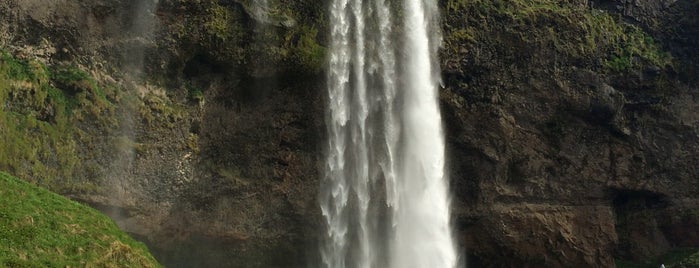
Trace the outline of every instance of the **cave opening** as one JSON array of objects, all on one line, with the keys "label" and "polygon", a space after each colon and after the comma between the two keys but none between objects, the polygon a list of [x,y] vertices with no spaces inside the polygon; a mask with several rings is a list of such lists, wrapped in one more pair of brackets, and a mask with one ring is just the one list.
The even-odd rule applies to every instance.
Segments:
[{"label": "cave opening", "polygon": [[667,194],[643,190],[619,189],[611,189],[612,202],[615,216],[615,227],[618,237],[618,243],[614,255],[618,258],[626,260],[642,261],[652,257],[661,255],[667,252],[671,246],[662,230],[663,220],[662,210],[670,204]]}]

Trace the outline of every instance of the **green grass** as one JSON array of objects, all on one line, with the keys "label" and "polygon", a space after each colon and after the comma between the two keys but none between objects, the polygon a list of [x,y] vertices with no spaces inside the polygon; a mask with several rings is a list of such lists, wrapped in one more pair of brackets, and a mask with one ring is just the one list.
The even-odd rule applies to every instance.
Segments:
[{"label": "green grass", "polygon": [[692,254],[683,258],[678,262],[676,266],[672,266],[674,267],[691,268],[695,267],[699,267],[699,251],[696,249],[694,249]]},{"label": "green grass", "polygon": [[636,262],[623,260],[615,260],[615,264],[617,268],[657,268],[661,264],[665,264],[666,268],[694,268],[699,267],[699,248],[676,248],[661,256],[645,260],[640,262]]},{"label": "green grass", "polygon": [[0,172],[0,203],[3,207],[0,211],[0,267],[160,267],[144,245],[134,240],[119,230],[112,220],[97,211],[44,189]]}]

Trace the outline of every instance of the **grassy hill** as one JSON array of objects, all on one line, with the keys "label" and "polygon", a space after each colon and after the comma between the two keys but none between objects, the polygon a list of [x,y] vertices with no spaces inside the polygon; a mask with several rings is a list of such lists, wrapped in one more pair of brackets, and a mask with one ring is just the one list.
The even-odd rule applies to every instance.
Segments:
[{"label": "grassy hill", "polygon": [[4,173],[0,172],[0,267],[160,267],[144,245],[134,240],[119,230],[113,221],[97,211],[44,189],[35,186]]}]

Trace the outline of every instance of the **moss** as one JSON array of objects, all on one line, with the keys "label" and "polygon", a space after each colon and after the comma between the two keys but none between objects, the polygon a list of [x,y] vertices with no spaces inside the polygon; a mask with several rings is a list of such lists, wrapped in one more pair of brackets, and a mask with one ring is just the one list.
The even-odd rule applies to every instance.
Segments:
[{"label": "moss", "polygon": [[[79,69],[72,66],[65,65],[61,65],[54,68],[54,70],[51,74],[51,80],[55,83],[61,88],[66,91],[74,95],[76,93],[86,91],[98,91],[97,86],[95,81],[86,73]],[[104,97],[104,94],[99,94],[103,97]]]},{"label": "moss", "polygon": [[656,268],[662,263],[668,268],[686,268],[699,267],[699,249],[695,248],[678,248],[672,250],[661,256],[645,259],[647,260],[637,261],[621,260],[619,259],[615,260],[616,267],[623,268]]},{"label": "moss", "polygon": [[181,50],[182,59],[172,65],[171,69],[179,74],[184,71],[188,62],[198,57],[209,59],[210,66],[215,66],[215,72],[231,72],[252,74],[261,70],[276,70],[293,71],[295,76],[300,73],[314,75],[322,71],[325,61],[325,49],[321,46],[325,24],[325,6],[322,2],[271,0],[269,6],[270,23],[259,27],[253,13],[250,0],[227,2],[209,0],[180,0],[167,7],[180,19],[168,25],[176,38]]},{"label": "moss", "polygon": [[198,134],[190,133],[188,137],[186,142],[189,149],[196,154],[198,154],[200,151],[198,139],[199,140]]},{"label": "moss", "polygon": [[48,80],[49,74],[47,68],[40,64],[30,61],[21,61],[11,58],[3,52],[3,60],[0,64],[0,100],[3,104],[0,113],[0,121],[3,126],[0,130],[0,168],[12,171],[24,177],[33,177],[44,185],[53,184],[52,180],[63,180],[70,177],[77,160],[74,150],[75,146],[70,128],[67,126],[68,116],[65,112],[66,100],[62,93],[49,85]]},{"label": "moss", "polygon": [[655,43],[651,37],[636,26],[623,22],[620,18],[603,11],[590,8],[583,4],[557,0],[518,0],[510,1],[498,0],[494,1],[480,0],[449,0],[444,4],[447,18],[445,40],[448,47],[452,47],[455,53],[463,42],[487,44],[503,36],[511,36],[518,41],[539,49],[553,49],[559,56],[570,58],[572,62],[593,67],[600,67],[609,72],[623,72],[641,68],[646,65],[654,65],[662,68],[671,63],[671,58]]},{"label": "moss", "polygon": [[609,70],[619,72],[628,71],[633,69],[637,69],[645,65],[654,65],[660,67],[664,67],[671,64],[671,58],[669,54],[661,50],[652,37],[645,33],[638,27],[628,25],[624,25],[622,34],[617,35],[619,41],[614,44],[614,48],[610,55],[604,59],[604,66]]},{"label": "moss", "polygon": [[174,103],[170,100],[164,97],[149,92],[142,98],[142,102],[140,102],[138,107],[139,117],[143,119],[146,124],[153,125],[158,125],[170,129],[174,128],[176,123],[182,120],[186,112],[186,107],[180,104]]},{"label": "moss", "polygon": [[[90,116],[94,119],[100,118],[104,118],[106,114],[110,114],[114,112],[115,105],[114,105],[98,82],[85,72],[76,67],[67,65],[60,65],[52,68],[50,74],[52,83],[70,96],[67,100],[67,107],[72,110],[73,108],[80,107],[81,112],[86,112],[85,116]],[[102,122],[106,124],[111,122]]]},{"label": "moss", "polygon": [[115,137],[112,141],[113,146],[116,150],[116,153],[127,154],[128,154],[134,151],[142,145],[140,144],[135,142],[130,138],[126,136],[118,136],[120,137]]},{"label": "moss", "polygon": [[78,142],[83,142],[76,132],[84,120],[90,120],[90,129],[110,129],[116,126],[113,114],[115,105],[111,102],[99,84],[86,73],[73,66],[46,66],[32,59],[22,60],[15,58],[3,51],[0,63],[0,169],[10,171],[19,176],[59,192],[84,191],[94,191],[97,178],[76,178],[75,174],[82,162],[78,150]]},{"label": "moss", "polygon": [[190,101],[201,102],[204,100],[204,96],[203,92],[200,88],[192,86],[188,87],[188,98]]},{"label": "moss", "polygon": [[135,241],[119,230],[114,222],[97,211],[35,186],[4,173],[0,172],[0,203],[4,204],[0,216],[0,266],[7,267],[160,267],[144,245]]},{"label": "moss", "polygon": [[671,267],[686,268],[695,267],[699,267],[699,252],[695,249],[694,249],[692,254],[681,259],[677,264]]},{"label": "moss", "polygon": [[318,44],[316,40],[318,33],[317,29],[306,27],[300,27],[295,31],[290,33],[286,38],[288,48],[289,46],[291,65],[294,66],[301,67],[303,72],[307,74],[315,74],[319,73],[323,70],[325,62],[326,49],[322,46]]},{"label": "moss", "polygon": [[230,33],[231,29],[230,25],[231,17],[230,11],[224,7],[217,4],[215,4],[208,8],[209,18],[204,22],[204,27],[207,33],[215,38],[225,42],[230,38]]},{"label": "moss", "polygon": [[27,62],[18,60],[13,57],[6,51],[1,51],[1,56],[2,64],[4,65],[6,77],[13,80],[33,80],[34,78],[35,72],[31,70],[30,64]]}]

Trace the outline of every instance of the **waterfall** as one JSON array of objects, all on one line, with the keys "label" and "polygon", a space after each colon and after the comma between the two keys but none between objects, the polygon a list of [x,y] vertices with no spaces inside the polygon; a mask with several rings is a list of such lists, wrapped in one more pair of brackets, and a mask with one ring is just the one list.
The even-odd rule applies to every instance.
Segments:
[{"label": "waterfall", "polygon": [[[146,53],[146,48],[153,45],[155,40],[153,35],[155,31],[156,23],[155,13],[159,0],[144,0],[136,2],[132,8],[132,13],[133,17],[127,33],[127,39],[132,39],[131,44],[124,56],[124,63],[127,70],[127,75],[140,75],[144,68]],[[132,78],[134,81],[136,78]]]},{"label": "waterfall", "polygon": [[[326,120],[328,131],[325,172],[319,198],[321,209],[327,227],[321,249],[322,267],[456,267],[458,259],[451,233],[448,183],[444,170],[445,147],[438,102],[439,69],[437,63],[437,50],[440,40],[435,0],[404,0],[402,12],[394,13],[387,0],[332,0],[330,8],[331,39],[328,75],[328,99]],[[394,20],[399,14],[402,20]]]},{"label": "waterfall", "polygon": [[268,0],[253,0],[251,4],[251,7],[253,15],[256,19],[264,23],[268,23],[269,21],[269,4]]},{"label": "waterfall", "polygon": [[[138,87],[143,87],[146,82],[143,76],[146,59],[146,50],[155,46],[155,39],[154,35],[157,23],[155,12],[158,4],[158,0],[145,0],[136,2],[131,7],[129,15],[131,20],[123,28],[124,33],[122,37],[125,41],[121,67],[124,71],[125,90],[132,96],[137,96]],[[135,128],[137,122],[135,117],[137,113],[136,108],[127,98],[119,107],[119,128],[114,130],[116,148],[112,155],[111,163],[106,169],[106,175],[108,179],[109,197],[112,203],[117,207],[127,206],[128,202],[132,202],[133,188],[133,167],[136,161],[136,153],[133,145],[137,140]],[[106,212],[120,227],[124,228],[123,213],[119,207]]]}]

